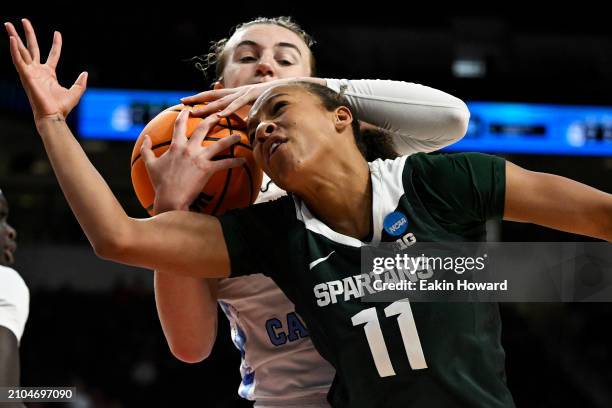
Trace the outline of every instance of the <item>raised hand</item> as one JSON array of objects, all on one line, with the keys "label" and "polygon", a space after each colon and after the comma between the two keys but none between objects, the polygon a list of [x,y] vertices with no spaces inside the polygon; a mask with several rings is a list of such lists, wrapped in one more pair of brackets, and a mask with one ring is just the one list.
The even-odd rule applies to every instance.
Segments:
[{"label": "raised hand", "polygon": [[56,69],[61,54],[62,38],[59,32],[54,33],[52,46],[46,61],[43,65],[40,61],[40,52],[36,36],[31,23],[26,18],[22,20],[27,46],[22,41],[13,24],[5,22],[5,27],[9,36],[11,56],[27,95],[30,102],[36,123],[45,118],[53,118],[64,120],[79,101],[86,88],[87,76],[86,72],[81,73],[73,85],[68,89],[61,86],[57,80]]},{"label": "raised hand", "polygon": [[209,116],[201,122],[188,140],[186,136],[187,121],[190,114],[189,110],[185,109],[177,116],[170,148],[157,158],[152,150],[152,143],[150,138],[146,135],[141,148],[141,153],[156,195],[154,205],[156,213],[172,210],[186,210],[202,190],[212,175],[218,171],[240,166],[244,163],[244,158],[234,158],[219,160],[213,160],[214,156],[226,149],[240,140],[240,135],[234,135],[222,139],[207,147],[202,146],[202,142],[208,133],[221,118],[217,115]]}]

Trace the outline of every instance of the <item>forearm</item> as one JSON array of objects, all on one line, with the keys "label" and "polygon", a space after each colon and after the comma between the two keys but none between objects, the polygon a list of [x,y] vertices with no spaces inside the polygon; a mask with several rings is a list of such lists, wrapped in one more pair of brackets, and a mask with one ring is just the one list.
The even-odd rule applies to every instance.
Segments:
[{"label": "forearm", "polygon": [[336,91],[342,90],[361,120],[389,131],[394,139],[395,147],[399,154],[406,155],[421,151],[434,151],[461,139],[465,134],[469,120],[469,112],[464,102],[453,96],[438,90],[418,84],[386,80],[352,80],[326,79],[327,86]]},{"label": "forearm", "polygon": [[0,326],[0,386],[19,386],[20,382],[20,368],[18,343],[17,339],[11,330],[3,326]]},{"label": "forearm", "polygon": [[210,354],[216,338],[217,324],[216,281],[205,279],[174,276],[157,271],[155,271],[155,299],[158,314],[166,340],[174,356],[182,361],[190,363],[199,362]]},{"label": "forearm", "polygon": [[612,241],[612,194],[607,193],[567,178],[550,174],[528,171],[507,161],[506,166],[506,191],[504,215],[504,219],[511,221],[528,222],[567,232],[599,238],[608,241]]},{"label": "forearm", "polygon": [[68,203],[97,254],[103,258],[130,265],[152,269],[157,269],[178,275],[197,277],[225,277],[229,275],[229,261],[222,231],[217,219],[213,217],[181,211],[175,211],[148,219],[139,220],[128,217],[101,176],[90,162],[64,121],[46,120],[37,125],[52,165]]},{"label": "forearm", "polygon": [[62,190],[73,212],[91,244],[96,250],[120,237],[122,222],[128,218],[105,181],[91,163],[63,119],[57,117],[38,121],[37,127],[42,139],[48,156]]},{"label": "forearm", "polygon": [[[156,308],[165,337],[172,354],[181,361],[189,363],[196,363],[208,357],[215,343],[217,327],[217,305],[216,301],[217,285],[217,279],[210,279],[176,276],[157,270],[154,273],[154,285]],[[177,210],[185,211],[189,209],[183,204],[177,201],[177,194],[164,191],[164,186],[170,182],[164,182],[156,187],[155,213],[160,214],[168,211]],[[176,180],[172,180],[172,184],[177,184]]]}]

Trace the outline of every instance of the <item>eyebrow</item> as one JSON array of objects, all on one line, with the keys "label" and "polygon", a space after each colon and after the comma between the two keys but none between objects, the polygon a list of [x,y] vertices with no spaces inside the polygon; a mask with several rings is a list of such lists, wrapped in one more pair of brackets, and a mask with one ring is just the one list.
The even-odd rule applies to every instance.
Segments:
[{"label": "eyebrow", "polygon": [[[294,44],[286,42],[280,42],[276,44],[275,43],[275,47],[282,47],[291,48],[298,52],[298,53],[301,57],[301,52],[298,47]],[[259,46],[261,45],[254,41],[250,40],[245,40],[236,45],[236,49],[237,48],[241,46],[250,46],[261,47]]]}]

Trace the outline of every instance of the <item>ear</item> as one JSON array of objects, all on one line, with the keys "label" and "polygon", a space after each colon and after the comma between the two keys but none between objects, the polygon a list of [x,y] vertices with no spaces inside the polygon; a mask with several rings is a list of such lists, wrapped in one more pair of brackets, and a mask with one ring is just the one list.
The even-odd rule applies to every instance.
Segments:
[{"label": "ear", "polygon": [[338,131],[342,131],[347,128],[350,128],[353,121],[353,117],[350,109],[344,106],[341,106],[335,109],[334,114],[335,126]]},{"label": "ear", "polygon": [[222,89],[225,88],[223,84],[219,81],[216,81],[213,85],[213,89],[216,90]]}]

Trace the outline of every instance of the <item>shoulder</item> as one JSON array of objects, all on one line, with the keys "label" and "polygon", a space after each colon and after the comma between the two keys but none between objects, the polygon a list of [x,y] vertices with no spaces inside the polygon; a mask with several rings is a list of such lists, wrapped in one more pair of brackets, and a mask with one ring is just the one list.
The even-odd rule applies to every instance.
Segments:
[{"label": "shoulder", "polygon": [[0,266],[0,325],[9,329],[14,333],[18,340],[20,340],[26,323],[29,312],[29,301],[30,297],[28,288],[21,276],[13,269],[8,267]]},{"label": "shoulder", "polygon": [[419,153],[409,156],[406,167],[410,167],[417,177],[427,179],[437,183],[446,184],[451,184],[455,182],[456,177],[460,177],[471,176],[476,177],[483,173],[486,174],[493,170],[498,170],[505,165],[505,160],[501,157],[480,153],[468,152],[470,153],[436,154],[431,154]]},{"label": "shoulder", "polygon": [[401,176],[407,161],[411,156],[400,156],[394,159],[377,159],[373,161],[368,163],[371,173],[375,175],[379,175],[385,178],[396,176],[399,174]]},{"label": "shoulder", "polygon": [[18,272],[11,268],[0,265],[0,299],[10,300],[13,299],[28,302],[29,300],[29,291],[25,282]]}]

